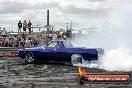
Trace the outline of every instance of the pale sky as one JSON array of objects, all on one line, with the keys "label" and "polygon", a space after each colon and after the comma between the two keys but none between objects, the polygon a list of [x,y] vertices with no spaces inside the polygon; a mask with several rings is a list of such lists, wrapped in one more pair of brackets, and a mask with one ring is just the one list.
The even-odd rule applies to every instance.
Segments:
[{"label": "pale sky", "polygon": [[109,12],[112,4],[111,1],[112,0],[0,0],[0,25],[1,27],[5,27],[8,31],[9,27],[11,30],[15,29],[16,31],[18,22],[20,19],[23,23],[23,20],[27,20],[28,22],[29,18],[33,24],[34,25],[42,24],[40,25],[42,26],[46,25],[46,12],[49,8],[50,12],[50,24],[55,26],[55,29],[58,29],[65,28],[67,22],[69,22],[72,20],[74,29],[87,28],[94,26],[98,27],[99,25],[103,25],[107,20],[105,19]]}]

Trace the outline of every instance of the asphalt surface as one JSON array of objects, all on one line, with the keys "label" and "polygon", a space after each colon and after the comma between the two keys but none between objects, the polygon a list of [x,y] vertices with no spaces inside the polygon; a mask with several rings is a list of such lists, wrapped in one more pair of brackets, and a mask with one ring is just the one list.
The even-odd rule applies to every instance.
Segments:
[{"label": "asphalt surface", "polygon": [[[77,67],[67,66],[59,64],[47,64],[43,63],[39,64],[26,64],[23,59],[17,58],[12,57],[12,58],[5,58],[0,57],[0,88],[132,88],[132,82],[131,82],[128,84],[103,84],[105,83],[97,84],[93,84],[87,83],[83,85],[78,84],[76,80],[77,74]],[[97,69],[86,69],[88,73],[95,73],[93,74],[100,73],[112,73],[116,74],[120,73],[124,73],[124,72],[120,72],[114,71],[116,72],[111,72],[103,70]],[[132,76],[132,72],[125,72],[126,73],[130,73]]]}]

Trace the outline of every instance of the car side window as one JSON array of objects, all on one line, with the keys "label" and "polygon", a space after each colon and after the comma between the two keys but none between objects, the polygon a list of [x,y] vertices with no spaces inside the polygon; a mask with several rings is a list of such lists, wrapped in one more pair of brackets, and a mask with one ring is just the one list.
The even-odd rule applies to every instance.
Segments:
[{"label": "car side window", "polygon": [[49,48],[58,48],[59,46],[59,42],[52,42],[45,47]]},{"label": "car side window", "polygon": [[70,48],[72,48],[74,46],[70,43],[72,42],[66,41],[63,42],[65,47]]}]

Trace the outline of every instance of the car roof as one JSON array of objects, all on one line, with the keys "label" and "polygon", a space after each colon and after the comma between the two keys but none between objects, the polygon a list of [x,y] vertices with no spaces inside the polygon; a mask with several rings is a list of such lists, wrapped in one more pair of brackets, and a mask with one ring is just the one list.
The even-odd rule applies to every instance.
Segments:
[{"label": "car roof", "polygon": [[67,40],[65,40],[51,40],[54,42],[63,42]]}]

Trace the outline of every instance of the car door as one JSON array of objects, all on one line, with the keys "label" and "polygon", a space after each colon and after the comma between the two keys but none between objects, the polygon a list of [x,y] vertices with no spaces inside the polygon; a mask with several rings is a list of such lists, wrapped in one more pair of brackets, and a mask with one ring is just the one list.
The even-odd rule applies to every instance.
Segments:
[{"label": "car door", "polygon": [[45,56],[46,60],[47,61],[56,61],[56,59],[58,58],[57,51],[58,47],[59,49],[59,42],[53,42],[53,41],[46,46],[45,47],[42,54],[44,58]]}]

